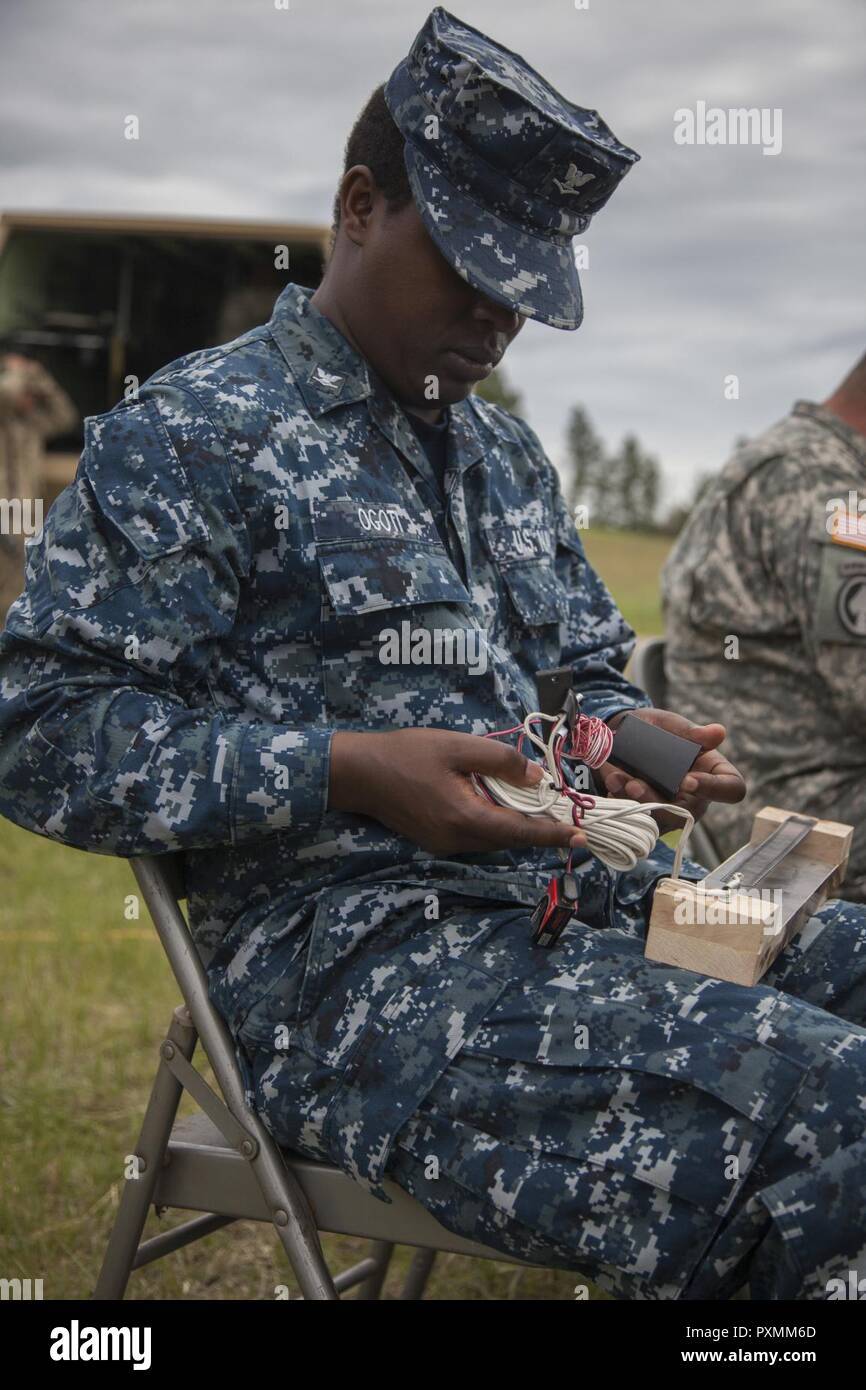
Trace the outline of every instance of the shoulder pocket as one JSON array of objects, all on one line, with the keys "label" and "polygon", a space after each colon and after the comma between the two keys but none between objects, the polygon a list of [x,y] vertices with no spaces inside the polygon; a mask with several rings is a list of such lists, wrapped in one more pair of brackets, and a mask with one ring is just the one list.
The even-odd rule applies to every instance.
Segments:
[{"label": "shoulder pocket", "polygon": [[93,608],[118,590],[138,584],[156,559],[210,538],[183,469],[157,411],[152,403],[135,403],[85,420],[85,443],[73,483],[60,494],[48,512],[41,537],[28,546],[26,559],[28,610],[27,624],[40,633],[63,615]]},{"label": "shoulder pocket", "polygon": [[87,480],[103,514],[142,558],[152,559],[210,539],[210,533],[200,513],[184,469],[154,402],[143,400],[85,420],[85,446],[78,473]]}]

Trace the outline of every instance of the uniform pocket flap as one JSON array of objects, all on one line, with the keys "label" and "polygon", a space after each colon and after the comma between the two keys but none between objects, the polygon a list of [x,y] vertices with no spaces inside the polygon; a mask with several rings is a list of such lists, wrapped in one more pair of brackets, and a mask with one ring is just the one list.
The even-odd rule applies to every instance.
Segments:
[{"label": "uniform pocket flap", "polygon": [[336,544],[319,544],[317,548],[322,577],[332,606],[338,615],[346,616],[402,606],[432,603],[471,603],[470,595],[441,544],[427,543],[416,540],[393,540],[380,538],[374,541],[343,542]]},{"label": "uniform pocket flap", "polygon": [[325,1119],[323,1135],[328,1154],[340,1166],[384,1199],[382,1180],[394,1138],[506,988],[506,982],[459,959],[447,959],[421,977],[404,981],[391,993],[379,1011],[366,1022],[350,1056]]},{"label": "uniform pocket flap", "polygon": [[85,444],[78,476],[86,479],[103,513],[140,555],[151,559],[209,539],[210,532],[200,513],[184,469],[153,401],[139,401],[90,418],[85,421]]},{"label": "uniform pocket flap", "polygon": [[565,596],[551,565],[541,562],[512,565],[500,571],[511,600],[521,617],[530,625],[558,622],[566,615]]},{"label": "uniform pocket flap", "polygon": [[550,1007],[550,992],[538,993],[535,1004],[527,997],[519,1006],[546,1018],[542,1049],[533,1030],[522,1032],[508,1015],[514,1000],[493,1011],[473,1042],[473,1050],[554,1067],[612,1068],[636,1075],[647,1074],[707,1093],[725,1106],[750,1119],[758,1129],[769,1133],[783,1117],[805,1074],[805,1067],[766,1044],[721,1027],[708,1016],[701,1021],[656,1008],[644,1008],[630,1001],[565,989],[559,992],[561,1001]]},{"label": "uniform pocket flap", "polygon": [[530,1114],[541,1111],[551,1147],[584,1163],[624,1174],[718,1217],[725,1213],[740,1183],[747,1178],[772,1133],[783,1120],[805,1078],[808,1067],[776,1048],[713,1021],[711,1010],[696,1018],[678,1016],[674,1011],[573,989],[526,990],[520,999],[513,990],[494,1005],[465,1050],[465,1066],[476,1069],[481,1061],[523,1065],[535,1080]]},{"label": "uniform pocket flap", "polygon": [[553,563],[554,545],[551,531],[543,526],[529,524],[520,526],[502,523],[485,527],[483,533],[486,547],[495,563],[514,606],[524,621],[532,626],[561,621],[567,614],[566,594],[557,578]]}]

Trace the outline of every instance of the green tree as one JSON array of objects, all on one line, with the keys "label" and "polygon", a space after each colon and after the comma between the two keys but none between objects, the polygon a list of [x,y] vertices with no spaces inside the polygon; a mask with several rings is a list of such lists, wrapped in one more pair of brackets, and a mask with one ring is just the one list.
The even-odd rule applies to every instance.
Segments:
[{"label": "green tree", "polygon": [[627,529],[637,529],[640,524],[639,509],[643,456],[639,442],[635,435],[627,435],[624,439],[616,459],[616,465],[614,471],[616,487],[615,491],[617,516],[614,524]]},{"label": "green tree", "polygon": [[578,405],[573,408],[568,423],[566,441],[566,452],[568,469],[567,486],[567,500],[572,509],[579,504],[587,505],[591,525],[604,519],[604,488],[605,454],[603,443],[596,433],[584,408]]},{"label": "green tree", "polygon": [[644,450],[635,434],[628,434],[615,454],[604,459],[600,472],[599,499],[596,508],[596,519],[612,527],[631,530],[650,531],[657,529],[656,513],[659,499],[661,475],[658,461]]},{"label": "green tree", "polygon": [[657,510],[660,492],[661,476],[658,460],[649,454],[643,454],[640,481],[638,492],[639,530],[657,530]]}]

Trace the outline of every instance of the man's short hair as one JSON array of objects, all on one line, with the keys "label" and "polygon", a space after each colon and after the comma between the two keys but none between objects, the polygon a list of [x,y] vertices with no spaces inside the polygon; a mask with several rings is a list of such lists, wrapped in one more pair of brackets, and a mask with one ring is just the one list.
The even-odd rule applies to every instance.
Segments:
[{"label": "man's short hair", "polygon": [[[398,211],[413,199],[404,161],[404,137],[395,123],[384,98],[384,83],[373,92],[351,130],[345,148],[343,174],[356,165],[363,165],[369,168],[391,211]],[[340,223],[340,196],[338,191],[335,197],[333,213],[333,228],[335,233]]]}]

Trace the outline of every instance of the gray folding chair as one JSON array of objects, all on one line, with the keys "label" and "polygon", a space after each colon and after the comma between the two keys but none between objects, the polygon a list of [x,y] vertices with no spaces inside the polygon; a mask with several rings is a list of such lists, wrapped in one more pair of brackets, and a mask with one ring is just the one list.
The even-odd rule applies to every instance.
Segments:
[{"label": "gray folding chair", "polygon": [[[242,1080],[229,1030],[209,999],[205,973],[179,903],[185,896],[181,853],[130,860],[185,1003],[176,1009],[161,1048],[159,1066],[93,1298],[107,1300],[123,1298],[131,1272],[239,1219],[273,1223],[305,1299],[333,1300],[357,1285],[359,1299],[379,1299],[395,1244],[418,1247],[399,1297],[421,1299],[438,1250],[505,1261],[504,1254],[449,1233],[417,1202],[395,1184],[385,1182],[391,1205],[378,1201],[339,1168],[281,1151],[256,1115],[245,1106]],[[369,1255],[349,1269],[332,1277],[319,1241],[319,1231],[362,1237],[374,1242]],[[141,1237],[150,1203],[159,1211],[173,1209],[202,1213],[173,1229],[142,1242]],[[218,1095],[191,1063],[199,1040],[222,1093]],[[179,1120],[176,1113],[184,1090],[196,1100],[201,1113]]]},{"label": "gray folding chair", "polygon": [[[657,708],[667,708],[667,684],[664,664],[665,640],[653,638],[640,641],[635,649],[628,671],[628,678],[646,693]],[[690,855],[709,870],[718,866],[723,858],[707,825],[703,822],[697,822],[693,829],[688,850]]]}]

